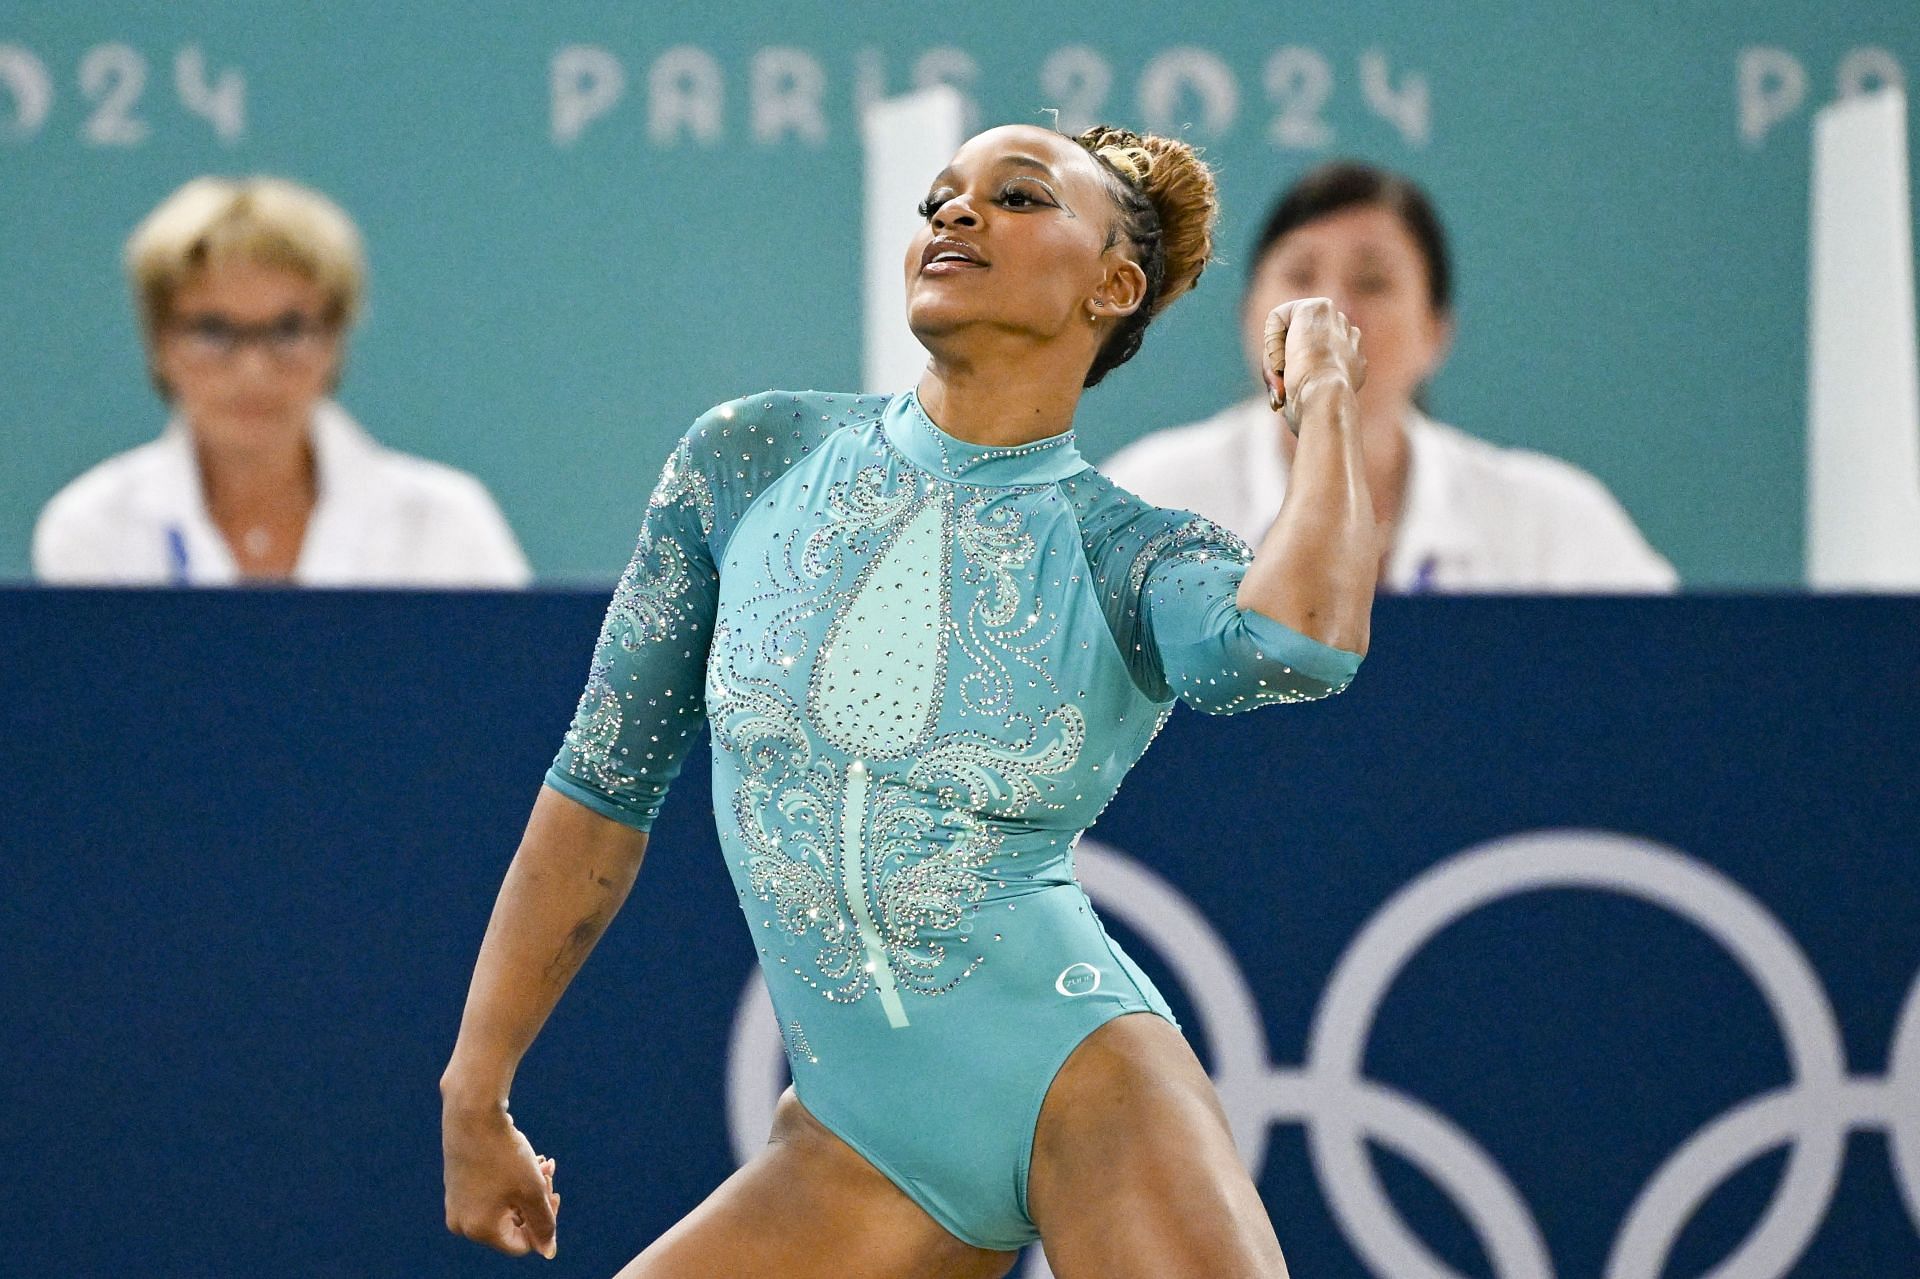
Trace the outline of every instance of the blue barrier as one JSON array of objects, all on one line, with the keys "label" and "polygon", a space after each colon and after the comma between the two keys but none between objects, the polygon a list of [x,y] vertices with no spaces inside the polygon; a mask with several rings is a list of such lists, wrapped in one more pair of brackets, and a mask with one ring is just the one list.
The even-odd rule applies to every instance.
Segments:
[{"label": "blue barrier", "polygon": [[[1920,869],[1920,601],[1748,599],[1385,601],[1377,611],[1375,651],[1347,696],[1223,721],[1178,713],[1083,848],[1085,876],[1112,928],[1165,987],[1222,1087],[1297,1275],[1633,1275],[1698,1275],[1747,1244],[1748,1275],[1893,1277],[1920,1269]],[[513,1265],[442,1234],[435,1085],[493,893],[576,694],[603,601],[595,596],[0,591],[0,794],[0,969],[6,985],[0,1084],[16,1223],[1,1272],[25,1275],[479,1275]],[[668,805],[636,893],[525,1064],[514,1112],[560,1166],[566,1205],[557,1275],[608,1275],[732,1169],[728,1106],[749,1127],[771,1085],[770,1028],[733,1020],[751,994],[749,952],[714,844],[704,764],[692,761]]]}]

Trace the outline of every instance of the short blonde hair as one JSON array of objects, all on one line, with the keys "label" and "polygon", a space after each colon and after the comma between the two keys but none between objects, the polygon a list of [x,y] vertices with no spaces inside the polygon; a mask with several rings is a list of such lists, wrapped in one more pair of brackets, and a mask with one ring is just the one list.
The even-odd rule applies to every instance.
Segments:
[{"label": "short blonde hair", "polygon": [[358,317],[364,292],[365,268],[361,238],[351,219],[337,205],[316,191],[283,179],[199,177],[188,182],[154,209],[133,232],[125,247],[125,263],[149,352],[153,349],[179,289],[206,268],[230,261],[285,268],[311,279],[325,293],[326,322],[345,331]]}]

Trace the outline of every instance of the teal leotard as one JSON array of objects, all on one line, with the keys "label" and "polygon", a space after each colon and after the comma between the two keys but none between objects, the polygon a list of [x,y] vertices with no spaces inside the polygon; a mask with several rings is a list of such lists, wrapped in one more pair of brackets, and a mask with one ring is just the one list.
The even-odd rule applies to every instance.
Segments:
[{"label": "teal leotard", "polygon": [[1136,1010],[1172,1017],[1153,985],[1107,936],[1074,878],[1072,848],[1180,699],[1216,714],[1321,697],[1345,688],[1360,660],[1235,605],[1249,553],[1243,542],[1201,518],[1149,506],[1097,475],[1076,452],[1071,432],[1017,448],[986,449],[944,434],[909,393],[889,398],[767,392],[704,414],[674,451],[651,497],[635,555],[614,593],[580,705],[547,784],[604,815],[646,830],[701,723],[710,725],[717,829],[773,1000],[801,1103],[960,1238],[981,1248],[1014,1249],[1038,1237],[1026,1210],[1027,1163],[1040,1106],[1053,1077],[1075,1046],[1107,1019]]}]

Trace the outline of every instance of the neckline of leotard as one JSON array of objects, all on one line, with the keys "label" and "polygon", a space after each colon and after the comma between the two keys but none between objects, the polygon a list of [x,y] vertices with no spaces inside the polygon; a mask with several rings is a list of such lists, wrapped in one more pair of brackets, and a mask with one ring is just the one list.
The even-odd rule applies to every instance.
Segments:
[{"label": "neckline of leotard", "polygon": [[968,442],[945,432],[933,422],[920,405],[915,392],[908,391],[896,396],[886,409],[882,425],[888,441],[917,466],[945,479],[973,486],[1007,487],[1051,484],[1085,470],[1088,465],[1077,451],[1073,429],[1016,447],[990,447]]}]

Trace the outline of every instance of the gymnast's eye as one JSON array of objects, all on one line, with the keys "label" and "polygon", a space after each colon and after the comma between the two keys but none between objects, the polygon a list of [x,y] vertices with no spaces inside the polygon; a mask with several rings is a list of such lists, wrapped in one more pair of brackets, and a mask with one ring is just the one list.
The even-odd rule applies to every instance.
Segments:
[{"label": "gymnast's eye", "polygon": [[942,190],[931,193],[921,201],[917,207],[917,214],[924,219],[930,219],[937,210],[951,198],[951,193]]},{"label": "gymnast's eye", "polygon": [[1057,203],[1052,197],[1052,193],[1044,184],[1032,179],[1017,179],[1002,188],[997,200],[1003,207],[1014,208],[1051,207]]}]

